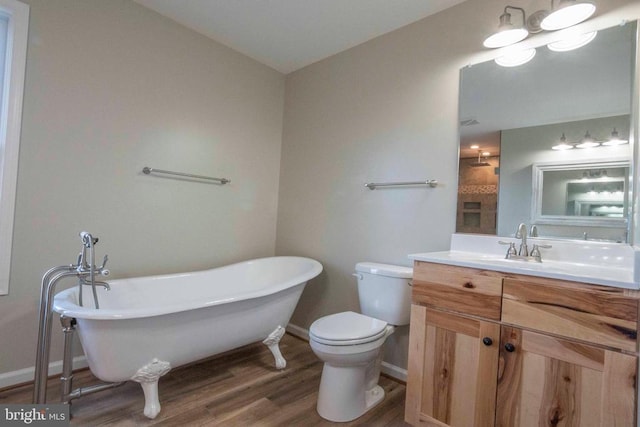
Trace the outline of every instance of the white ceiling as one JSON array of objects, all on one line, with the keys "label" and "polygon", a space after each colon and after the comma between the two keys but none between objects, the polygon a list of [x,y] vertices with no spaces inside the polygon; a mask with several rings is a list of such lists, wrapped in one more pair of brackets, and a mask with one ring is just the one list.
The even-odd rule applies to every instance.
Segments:
[{"label": "white ceiling", "polygon": [[283,73],[288,73],[416,21],[464,1],[460,0],[179,0],[133,0],[151,9]]}]

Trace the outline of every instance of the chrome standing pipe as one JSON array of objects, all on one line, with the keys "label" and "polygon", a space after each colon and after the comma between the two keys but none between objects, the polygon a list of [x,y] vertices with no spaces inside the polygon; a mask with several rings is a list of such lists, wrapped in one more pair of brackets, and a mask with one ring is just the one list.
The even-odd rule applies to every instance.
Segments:
[{"label": "chrome standing pipe", "polygon": [[38,404],[42,404],[46,403],[46,386],[48,375],[51,323],[51,305],[53,290],[57,281],[64,277],[72,276],[76,274],[76,266],[70,265],[55,267],[49,270],[43,275],[42,281],[39,316],[39,327],[35,369],[34,378],[34,384],[33,403]]}]

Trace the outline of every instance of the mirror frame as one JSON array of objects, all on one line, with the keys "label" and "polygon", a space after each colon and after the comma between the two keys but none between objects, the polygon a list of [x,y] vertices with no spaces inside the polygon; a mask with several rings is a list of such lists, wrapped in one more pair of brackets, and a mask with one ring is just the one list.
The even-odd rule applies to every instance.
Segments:
[{"label": "mirror frame", "polygon": [[631,171],[631,160],[627,158],[619,158],[605,161],[587,161],[581,160],[557,162],[541,162],[532,164],[532,180],[533,186],[532,190],[531,213],[531,218],[532,224],[541,225],[550,225],[618,228],[628,232],[629,225],[628,216],[629,218],[630,205],[628,196],[629,180],[629,174],[626,175],[624,194],[624,200],[626,215],[624,218],[581,217],[565,215],[542,215],[543,178],[545,171],[596,169],[619,167],[627,168]]}]

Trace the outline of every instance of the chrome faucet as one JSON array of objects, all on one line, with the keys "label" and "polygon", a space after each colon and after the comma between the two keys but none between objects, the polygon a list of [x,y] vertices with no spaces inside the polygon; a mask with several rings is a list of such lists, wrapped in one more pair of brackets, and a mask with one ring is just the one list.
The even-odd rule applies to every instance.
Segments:
[{"label": "chrome faucet", "polygon": [[529,256],[529,252],[527,244],[527,227],[525,223],[520,223],[516,232],[515,237],[517,239],[521,239],[520,248],[519,246],[518,256],[522,256],[525,257]]},{"label": "chrome faucet", "polygon": [[542,262],[541,253],[539,249],[542,248],[547,248],[547,249],[552,247],[551,245],[535,244],[534,243],[532,250],[530,254],[531,257],[535,259],[536,262]]},{"label": "chrome faucet", "polygon": [[515,247],[515,243],[513,242],[498,241],[499,244],[503,245],[507,245],[509,246],[506,253],[505,258],[506,259],[510,259],[517,256],[517,251]]},{"label": "chrome faucet", "polygon": [[[99,238],[95,238],[87,232],[83,231],[80,235],[83,246],[78,258],[78,263],[76,267],[76,271],[79,278],[79,288],[78,297],[79,305],[83,307],[83,292],[82,294],[83,285],[90,285],[92,289],[94,304],[95,309],[99,309],[98,296],[96,290],[96,285],[103,286],[106,290],[110,290],[109,285],[104,282],[97,282],[95,279],[96,274],[106,276],[110,273],[105,267],[109,257],[105,255],[101,266],[97,267],[95,264],[95,256],[94,247]],[[89,280],[85,280],[88,274]]]},{"label": "chrome faucet", "polygon": [[[505,256],[506,259],[516,259],[526,261],[533,260],[537,262],[542,262],[540,248],[551,248],[551,245],[537,243],[534,241],[531,252],[529,250],[527,240],[527,224],[520,223],[514,237],[521,240],[519,250],[516,251],[516,242],[498,241],[499,244],[504,245],[509,245]],[[534,224],[531,228],[530,237],[538,237],[537,228]]]}]

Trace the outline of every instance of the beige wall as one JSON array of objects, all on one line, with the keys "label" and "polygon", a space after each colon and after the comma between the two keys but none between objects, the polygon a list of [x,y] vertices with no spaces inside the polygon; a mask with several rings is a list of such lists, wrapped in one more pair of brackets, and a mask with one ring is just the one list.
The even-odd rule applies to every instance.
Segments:
[{"label": "beige wall", "polygon": [[[276,251],[280,254],[297,253],[317,258],[325,267],[325,272],[306,288],[291,322],[306,329],[318,316],[349,309],[358,310],[356,283],[351,276],[355,262],[366,260],[409,265],[408,253],[448,249],[450,236],[455,228],[458,138],[457,123],[459,68],[495,55],[482,47],[482,40],[497,27],[499,16],[506,3],[498,0],[470,0],[457,6],[288,75],[286,87],[279,214]],[[598,1],[599,21],[606,19],[612,26],[622,18],[638,19],[640,6],[636,0]],[[368,191],[362,184],[371,181],[399,181],[437,178],[442,184],[434,189],[396,189]],[[406,366],[406,327],[394,335],[397,342],[387,349],[386,360],[400,367]],[[510,1],[531,11],[548,7],[549,1]]]},{"label": "beige wall", "polygon": [[[12,264],[9,296],[0,296],[0,374],[34,365],[40,278],[50,266],[74,263],[80,248],[79,231],[87,230],[100,238],[97,255],[109,254],[112,278],[200,269],[250,258],[274,255],[285,76],[128,0],[29,0],[31,14]],[[148,176],[140,172],[144,166],[231,178],[231,185],[221,186]],[[54,336],[51,361],[61,359],[60,336]],[[73,285],[73,281],[63,284],[60,289]]]}]

